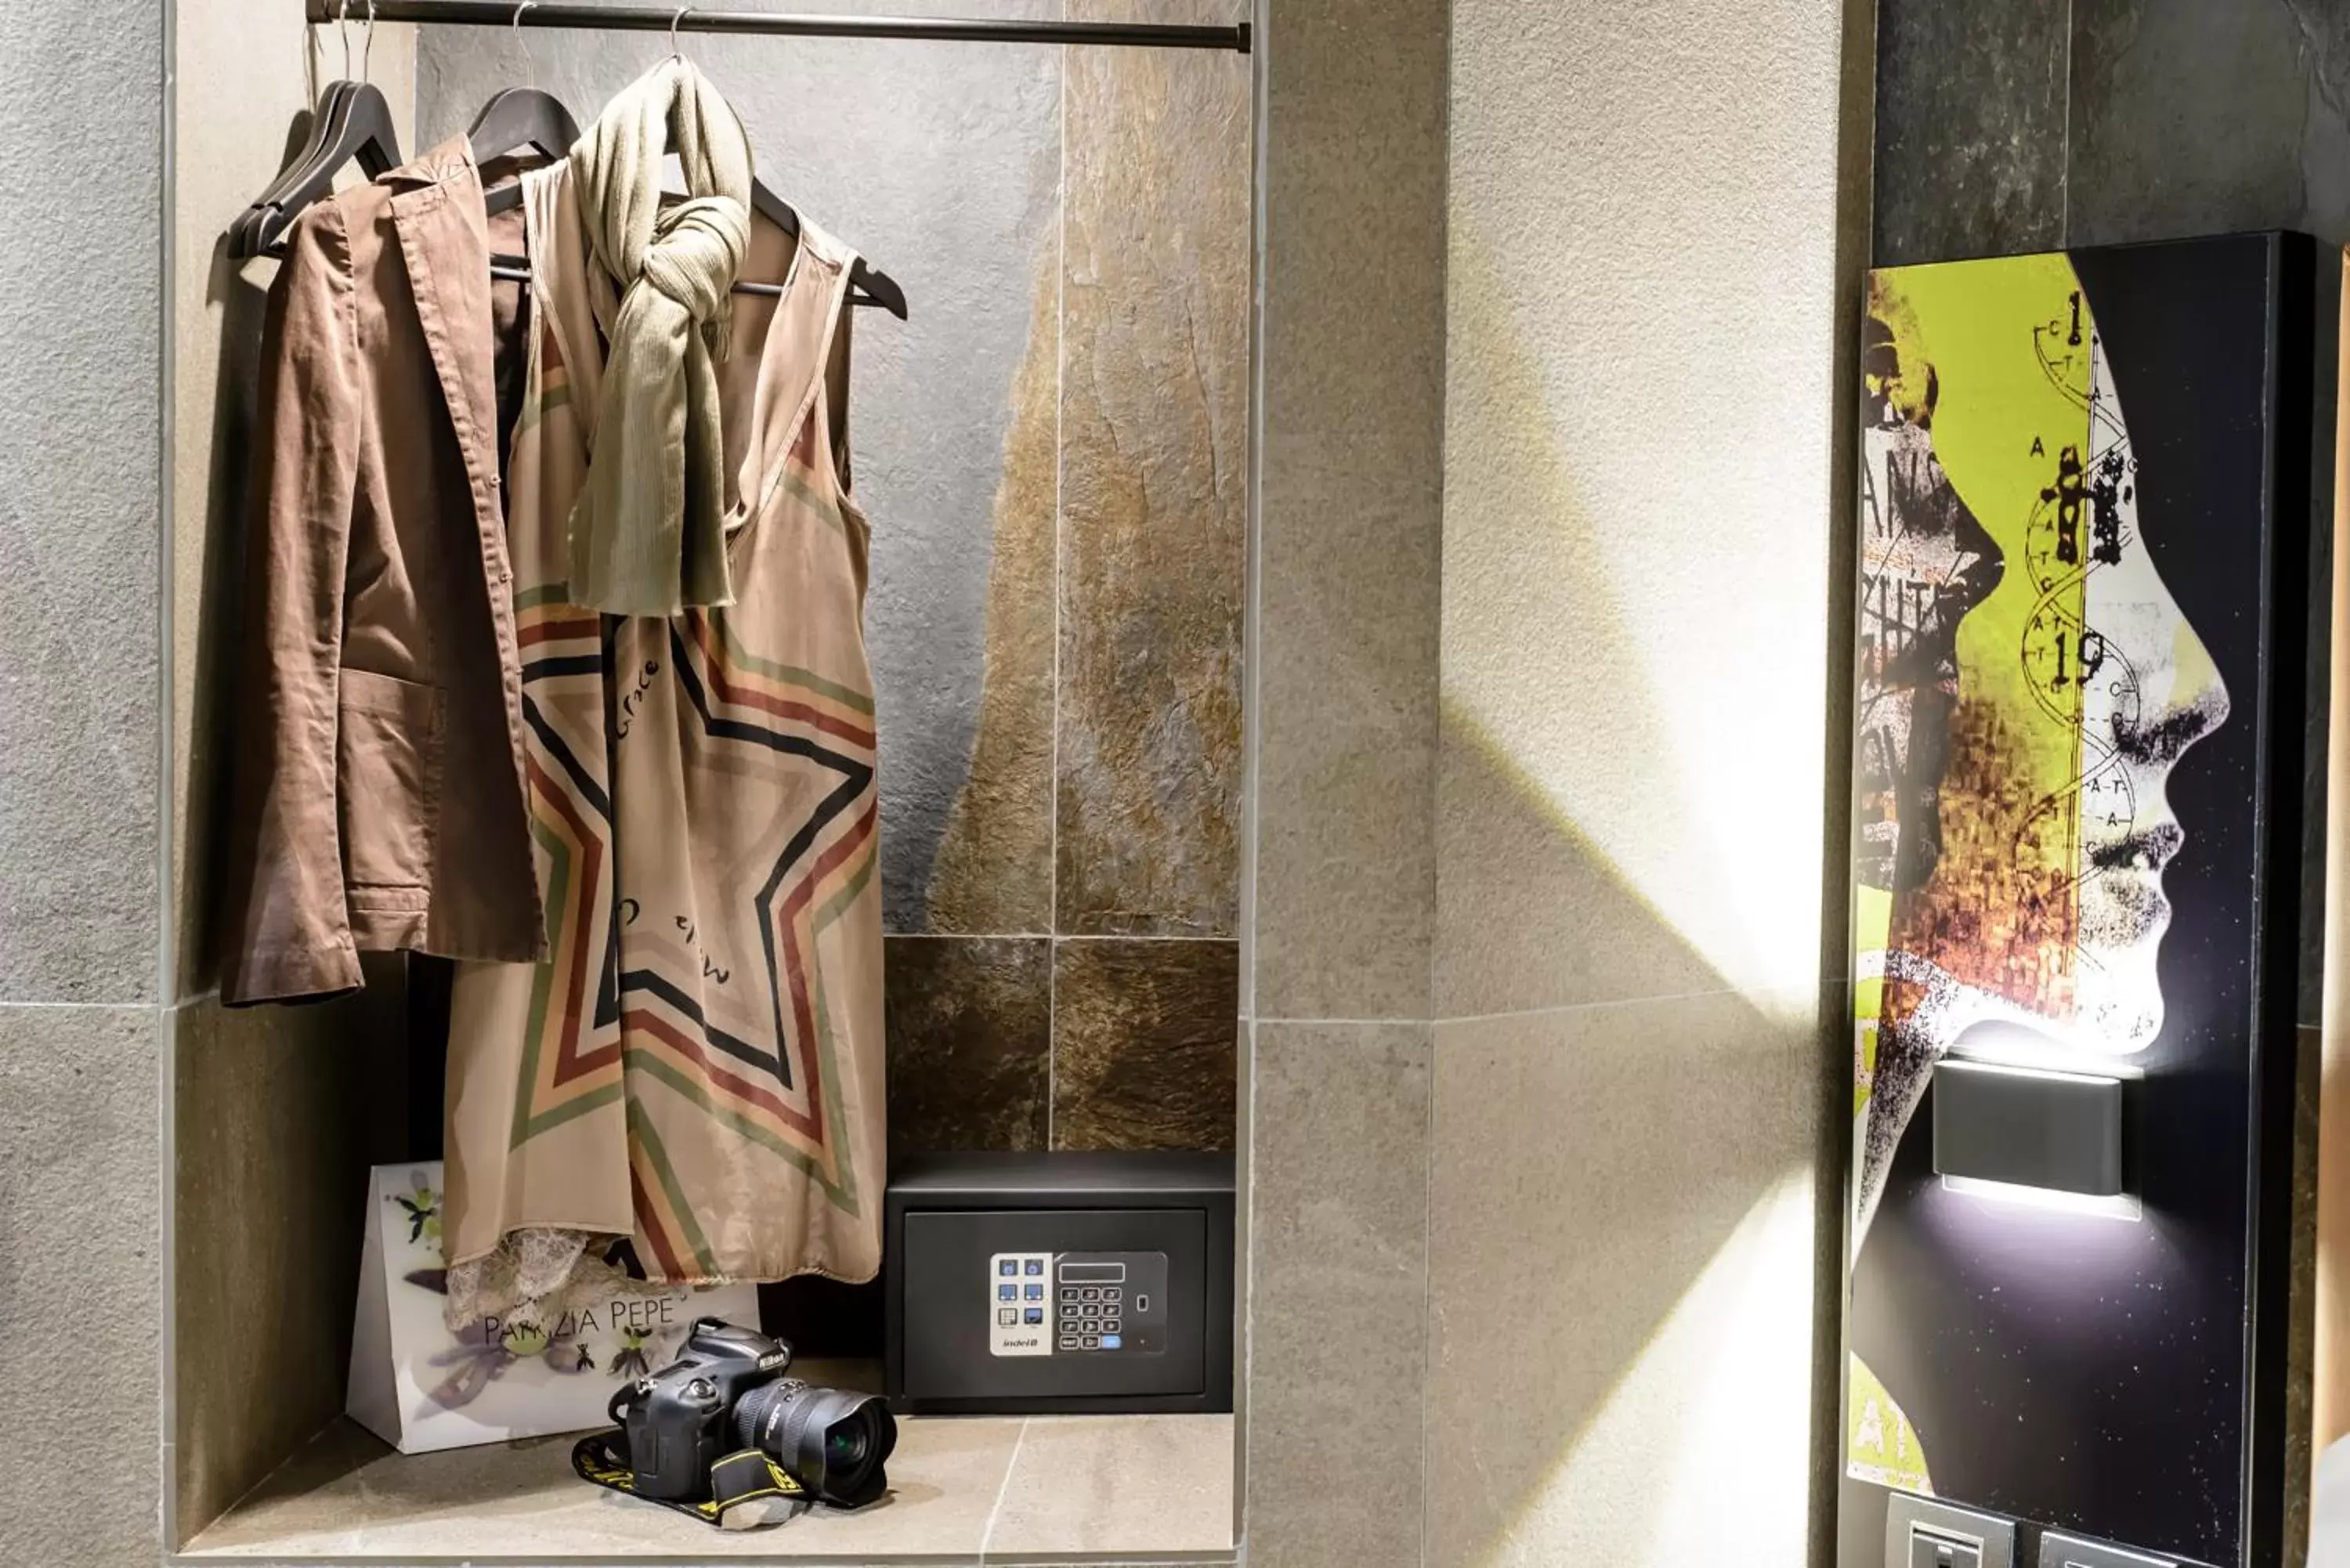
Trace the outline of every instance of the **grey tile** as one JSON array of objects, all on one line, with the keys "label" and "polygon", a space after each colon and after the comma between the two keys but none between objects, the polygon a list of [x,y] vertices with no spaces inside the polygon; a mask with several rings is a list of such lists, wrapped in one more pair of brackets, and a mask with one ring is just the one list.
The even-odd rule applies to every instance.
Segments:
[{"label": "grey tile", "polygon": [[[1002,701],[1016,718],[999,745],[1033,735],[1033,662],[1021,662],[1036,632],[1020,601],[1039,585],[1026,564],[1039,545],[1033,410],[1052,407],[1055,348],[1049,306],[1058,250],[1062,50],[867,40],[689,36],[686,48],[745,119],[767,184],[908,286],[912,319],[902,324],[869,311],[857,317],[852,429],[858,493],[875,525],[866,628],[879,710],[883,887],[892,929],[927,930],[931,880],[982,737],[988,683],[1030,681]],[[425,138],[460,130],[492,91],[516,81],[523,56],[504,29],[434,28],[419,39],[419,121]],[[660,45],[644,33],[532,32],[527,45],[536,78],[586,117],[660,57]],[[990,762],[982,782],[998,812],[976,836],[981,871],[1009,859],[1024,867],[1050,784],[1018,755]],[[976,15],[1057,16],[1058,0],[978,0]],[[1003,920],[968,910],[950,929],[1043,930],[1043,919]],[[882,0],[842,0],[831,8],[850,13],[892,10]],[[965,882],[966,899],[989,892],[986,882]]]},{"label": "grey tile", "polygon": [[[1811,983],[1820,972],[1819,887],[1829,607],[1843,598],[1828,570],[1835,495],[1828,411],[1846,405],[1834,350],[1857,328],[1836,272],[1858,243],[1839,234],[1841,11],[1654,10],[1641,26],[1603,29],[1489,5],[1456,14],[1448,220],[1441,762],[1437,797],[1437,1017],[1751,984]],[[1731,397],[1684,460],[1665,454],[1690,414],[1692,365],[1773,389],[1763,399]],[[1674,68],[1737,74],[1750,108],[1720,123],[1692,112]],[[1739,519],[1734,528],[1689,524],[1699,516]]]},{"label": "grey tile", "polygon": [[1136,940],[1104,939],[1060,941],[1055,945],[1053,1147],[1067,1149],[1224,1149],[1233,1147],[1237,1097],[1238,944],[1213,940]]},{"label": "grey tile", "polygon": [[1427,1139],[1430,1089],[1429,1027],[1416,1024],[1315,1025],[1261,1023],[1254,1026],[1247,1321],[1250,1364],[1243,1520],[1248,1560],[1289,1568],[1384,1568],[1419,1562],[1423,1333],[1429,1241]]},{"label": "grey tile", "polygon": [[14,1561],[70,1568],[111,1568],[161,1558],[160,1387],[162,1272],[159,1121],[159,1014],[153,1008],[0,1008],[0,1317],[21,1349],[0,1359],[0,1401],[12,1450],[0,1473],[0,1536]]},{"label": "grey tile", "polygon": [[1884,0],[1877,7],[1875,262],[1883,265],[2054,249],[2064,244],[2066,162],[2066,100],[2072,7],[2066,0],[1980,0],[1960,6],[1929,0]]},{"label": "grey tile", "polygon": [[984,1555],[991,1564],[1026,1556],[1086,1553],[1115,1556],[1121,1562],[1159,1554],[1228,1552],[1233,1542],[1233,1419],[1217,1415],[1144,1415],[1122,1417],[1038,1417],[1028,1421],[987,1538]]},{"label": "grey tile", "polygon": [[[1061,495],[1060,700],[1057,782],[1057,932],[1066,935],[1232,936],[1236,931],[1251,261],[1251,99],[1247,60],[1227,53],[1081,48],[1068,56]],[[1076,0],[1073,20],[1221,21],[1231,12],[1220,0],[1136,5],[1132,0]]]},{"label": "grey tile", "polygon": [[[2309,3],[2216,7],[2191,0],[2074,0],[2066,244],[2078,246],[2301,224],[2307,210],[2303,145],[2318,99],[2303,56],[2310,44],[2303,23],[2321,10]],[[2332,180],[2349,195],[2350,177],[2336,170]]]},{"label": "grey tile", "polygon": [[1052,1034],[1051,944],[1045,938],[889,937],[886,947],[887,1035],[889,1045],[889,1137],[892,1153],[1042,1149],[1047,1143]]},{"label": "grey tile", "polygon": [[1444,339],[1443,266],[1447,20],[1445,8],[1396,1],[1312,0],[1272,13],[1265,39],[1263,359],[1256,618],[1249,631],[1256,729],[1253,1017],[1421,1017],[1427,1010],[1434,865],[1430,827],[1435,766]]},{"label": "grey tile", "polygon": [[[22,172],[0,186],[0,231],[10,237],[0,272],[0,619],[11,628],[9,668],[0,703],[0,997],[9,1001],[135,1002],[157,993],[160,670],[159,551],[159,379],[162,12],[155,6],[106,17],[58,0],[34,0],[0,15],[0,56],[39,80],[53,114],[0,116],[0,157]],[[60,161],[52,150],[70,142],[76,157]]]},{"label": "grey tile", "polygon": [[1814,1403],[1814,1308],[1822,1273],[1833,1281],[1836,1236],[1820,1233],[1815,1181],[1826,1181],[1822,1030],[1804,998],[1766,1005],[1718,995],[1437,1026],[1430,1167],[1427,1373],[1428,1564],[1703,1561],[1722,1519],[1740,1520],[1742,1549],[1760,1563],[1805,1560]]},{"label": "grey tile", "polygon": [[[1439,1017],[1480,1015],[1720,989],[1730,983],[1638,888],[1628,872],[1582,834],[1491,741],[1447,713],[1436,833],[1440,860],[1434,1002]],[[1787,917],[1792,922],[1817,923],[1817,888],[1789,888]],[[1543,678],[1530,671],[1523,683],[1531,701],[1542,701]],[[1807,968],[1817,944],[1806,944],[1800,955]]]},{"label": "grey tile", "polygon": [[403,1010],[396,964],[371,963],[377,983],[351,997],[312,1007],[226,1011],[207,998],[170,1012],[175,1055],[173,1294],[176,1346],[174,1407],[176,1525],[183,1536],[201,1530],[343,1409],[369,1167],[399,1158],[406,1129]]}]

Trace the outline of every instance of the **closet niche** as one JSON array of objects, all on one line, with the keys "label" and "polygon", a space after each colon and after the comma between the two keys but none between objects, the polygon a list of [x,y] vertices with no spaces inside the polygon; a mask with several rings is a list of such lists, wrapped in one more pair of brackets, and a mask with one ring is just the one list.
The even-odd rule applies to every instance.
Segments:
[{"label": "closet niche", "polygon": [[[847,430],[871,542],[864,625],[878,715],[889,1152],[1232,1149],[1238,1096],[1239,861],[1252,232],[1250,61],[1212,50],[686,34],[677,45],[743,115],[764,182],[904,288],[909,318],[855,311]],[[440,1154],[446,967],[369,956],[365,992],[315,1006],[226,1010],[203,995],[218,984],[225,767],[240,703],[236,653],[262,304],[276,263],[235,260],[224,235],[285,160],[317,86],[343,71],[333,27],[299,47],[299,6],[197,0],[179,21],[199,54],[237,54],[224,39],[284,28],[288,42],[219,76],[182,74],[175,210],[184,327],[176,347],[182,711],[181,1008],[175,1015],[171,1540],[186,1555],[286,1558],[891,1556],[1217,1553],[1232,1541],[1231,1417],[929,1417],[904,1420],[886,1506],[724,1534],[575,1480],[566,1437],[403,1458],[341,1417],[369,1168]],[[465,129],[498,90],[528,82],[560,97],[583,123],[670,51],[660,33],[383,25],[363,47],[354,22],[352,59],[386,95],[408,158]],[[880,1291],[806,1277],[762,1290],[764,1326],[797,1345],[812,1381],[879,1388]],[[1151,6],[1149,20],[1229,24],[1229,5]],[[1068,20],[1133,20],[1114,5],[1072,0]]]}]

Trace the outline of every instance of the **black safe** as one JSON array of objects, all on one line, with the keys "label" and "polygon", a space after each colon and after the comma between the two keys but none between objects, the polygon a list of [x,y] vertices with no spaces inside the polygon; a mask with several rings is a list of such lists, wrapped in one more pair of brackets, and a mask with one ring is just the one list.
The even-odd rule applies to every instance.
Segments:
[{"label": "black safe", "polygon": [[931,1414],[1229,1412],[1232,1407],[1234,1233],[1234,1161],[1232,1154],[1059,1152],[1044,1154],[971,1153],[906,1158],[893,1167],[885,1210],[886,1391],[895,1411]]}]

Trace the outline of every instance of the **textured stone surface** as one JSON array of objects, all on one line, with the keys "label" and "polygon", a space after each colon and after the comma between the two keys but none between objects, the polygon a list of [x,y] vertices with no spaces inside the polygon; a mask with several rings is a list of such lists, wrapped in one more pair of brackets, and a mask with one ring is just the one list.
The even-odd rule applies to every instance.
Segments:
[{"label": "textured stone surface", "polygon": [[1434,791],[1444,336],[1446,9],[1403,0],[1287,0],[1267,21],[1262,342],[1261,490],[1255,618],[1249,629],[1257,755],[1252,1017],[1424,1017],[1427,1013],[1434,871],[1430,808]]},{"label": "textured stone surface", "polygon": [[1052,1027],[1050,942],[1042,939],[892,937],[886,949],[889,1145],[894,1153],[983,1149],[1039,1149],[1046,1147]]},{"label": "textured stone surface", "polygon": [[0,11],[0,59],[36,90],[12,89],[0,103],[0,156],[14,171],[0,194],[0,618],[12,631],[7,674],[0,683],[0,1001],[130,1002],[155,998],[160,945],[158,910],[160,291],[162,10],[151,6],[117,14],[56,0],[33,0]]},{"label": "textured stone surface", "polygon": [[225,1011],[209,998],[171,1011],[175,1071],[173,1205],[175,1525],[183,1538],[203,1528],[342,1409],[369,1167],[401,1157],[407,1129],[398,963],[371,961],[369,992],[314,1008]]},{"label": "textured stone surface", "polygon": [[[867,626],[880,716],[884,888],[892,929],[922,930],[933,862],[970,769],[991,640],[991,562],[1005,531],[1035,528],[1033,476],[1006,484],[1006,461],[1025,462],[1015,433],[1014,382],[1027,356],[1057,352],[1036,336],[1036,280],[1057,258],[1062,50],[886,41],[687,36],[683,46],[745,119],[767,184],[906,286],[912,318],[904,325],[871,311],[858,316],[853,427],[858,489],[875,534]],[[522,47],[504,28],[435,27],[421,40],[418,118],[426,136],[462,130],[489,94],[525,75]],[[545,32],[525,35],[537,79],[586,118],[665,53],[653,35]],[[1053,0],[976,0],[972,15],[1057,16]],[[839,12],[889,11],[874,0],[841,0]],[[1020,406],[1051,395],[1030,385]],[[1044,929],[987,920],[984,929]]]},{"label": "textured stone surface", "polygon": [[[1829,678],[1830,521],[1844,506],[1831,431],[1850,399],[1835,379],[1836,347],[1857,325],[1839,295],[1841,5],[1826,0],[1653,7],[1631,24],[1602,5],[1563,6],[1534,17],[1516,5],[1466,0],[1454,10],[1441,659],[1448,768],[1440,810],[1439,1017],[1710,989],[1812,986],[1819,974]],[[1691,82],[1713,80],[1735,60],[1739,88],[1694,114]]]},{"label": "textured stone surface", "polygon": [[1054,731],[1056,704],[1056,556],[1058,534],[1060,289],[1056,250],[1038,256],[1031,338],[1012,386],[1013,412],[993,511],[994,551],[988,570],[984,678],[969,773],[951,801],[926,899],[887,894],[894,929],[946,932],[1044,932],[1053,929]]},{"label": "textured stone surface", "polygon": [[2068,0],[1979,0],[1957,6],[1929,0],[1884,0],[1877,11],[1875,263],[1888,265],[2052,249],[2062,245],[2065,217],[2066,110],[2073,6]]},{"label": "textured stone surface", "polygon": [[1745,1560],[1789,1566],[1807,1560],[1815,1275],[1834,1267],[1835,1234],[1815,1240],[1813,1170],[1820,1151],[1819,1028],[1805,1008],[1789,1018],[1720,995],[1437,1026],[1430,1182],[1427,1559],[1430,1568],[1513,1567],[1601,1561],[1634,1568],[1682,1568],[1713,1554],[1722,1521],[1734,1519]]},{"label": "textured stone surface", "polygon": [[1233,1506],[1232,1417],[1214,1415],[1149,1415],[1123,1417],[1037,1417],[1028,1421],[984,1546],[987,1562],[1079,1552],[1116,1556],[1120,1562],[1157,1553],[1221,1552],[1232,1545]]},{"label": "textured stone surface", "polygon": [[1834,1058],[1817,1030],[1834,607],[1843,599],[1830,543],[1847,511],[1835,428],[1845,413],[1867,138],[1854,112],[1848,50],[1873,7],[1827,0],[1718,0],[1648,9],[1456,0],[1451,11],[1447,355],[1433,1112],[1428,1199],[1425,1563],[1503,1568],[1586,1561],[1673,1568],[1717,1555],[1724,1520],[1736,1520],[1737,1556],[1775,1565],[1823,1561],[1831,1519],[1818,1430],[1832,1429],[1834,1366],[1814,1366],[1818,1281],[1834,1277],[1834,1154],[1821,1127]]},{"label": "textured stone surface", "polygon": [[[1236,929],[1250,286],[1250,78],[1245,58],[1218,52],[1072,50],[1067,68],[1062,472],[1056,931],[1065,934],[1232,936]],[[1222,20],[1231,10],[1222,0],[1141,7],[1154,21]],[[1131,0],[1079,0],[1073,20],[1120,20],[1137,12]]]},{"label": "textured stone surface", "polygon": [[22,1348],[0,1360],[0,1401],[11,1451],[0,1472],[0,1537],[12,1562],[67,1568],[112,1568],[159,1562],[162,1550],[157,1471],[162,1231],[160,1206],[158,1014],[152,1008],[0,1007],[0,1314]]},{"label": "textured stone surface", "polygon": [[1236,1107],[1238,1005],[1238,945],[1226,941],[1090,940],[1059,941],[1055,948],[1055,1024],[1052,1142],[1059,1149],[1223,1149],[1233,1145]]},{"label": "textured stone surface", "polygon": [[[2312,114],[2317,93],[2303,62],[2304,36],[2294,7],[2279,1],[2243,6],[2210,6],[2189,0],[2074,0],[2066,244],[2088,245],[2300,224],[2306,210],[2305,135],[2344,153],[2337,109],[2331,135]],[[2350,174],[2338,167],[2318,176],[2350,195]]]},{"label": "textured stone surface", "polygon": [[1254,1025],[1254,1096],[1251,1126],[1247,1324],[1249,1349],[1243,1526],[1248,1561],[1287,1568],[1388,1568],[1419,1563],[1421,1538],[1423,1316],[1427,1296],[1430,1033],[1427,1024],[1258,1024]]}]

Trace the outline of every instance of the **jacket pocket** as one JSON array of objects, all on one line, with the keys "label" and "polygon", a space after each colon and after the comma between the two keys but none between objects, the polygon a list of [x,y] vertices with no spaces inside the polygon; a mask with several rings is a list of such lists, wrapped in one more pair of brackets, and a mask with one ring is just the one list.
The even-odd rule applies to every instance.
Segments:
[{"label": "jacket pocket", "polygon": [[348,668],[340,671],[338,743],[338,793],[347,882],[355,904],[378,908],[423,908],[433,862],[442,764],[443,692],[438,688]]}]

